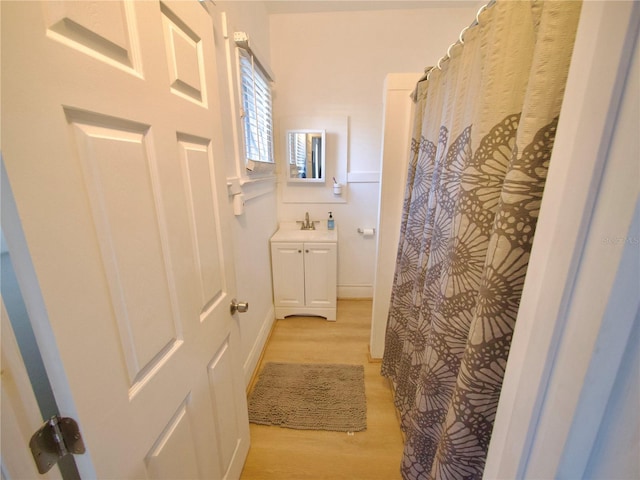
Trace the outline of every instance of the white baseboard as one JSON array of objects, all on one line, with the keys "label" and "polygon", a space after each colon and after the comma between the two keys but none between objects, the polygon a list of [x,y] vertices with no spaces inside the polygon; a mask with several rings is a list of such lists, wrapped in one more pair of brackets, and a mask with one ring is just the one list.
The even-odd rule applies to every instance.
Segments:
[{"label": "white baseboard", "polygon": [[275,322],[275,311],[273,305],[271,305],[262,323],[262,327],[243,366],[243,370],[245,382],[245,388],[249,385],[267,342],[270,333],[274,322]]},{"label": "white baseboard", "polygon": [[369,284],[362,285],[337,285],[337,294],[338,298],[366,298],[370,299],[373,298],[373,285]]}]

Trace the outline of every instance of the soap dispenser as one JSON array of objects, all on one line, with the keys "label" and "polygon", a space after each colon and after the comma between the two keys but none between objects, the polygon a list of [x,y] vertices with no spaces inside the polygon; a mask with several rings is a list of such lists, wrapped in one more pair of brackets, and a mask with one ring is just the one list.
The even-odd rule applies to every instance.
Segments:
[{"label": "soap dispenser", "polygon": [[334,228],[334,220],[332,214],[332,212],[329,212],[329,217],[327,221],[327,226],[328,230],[333,230]]}]

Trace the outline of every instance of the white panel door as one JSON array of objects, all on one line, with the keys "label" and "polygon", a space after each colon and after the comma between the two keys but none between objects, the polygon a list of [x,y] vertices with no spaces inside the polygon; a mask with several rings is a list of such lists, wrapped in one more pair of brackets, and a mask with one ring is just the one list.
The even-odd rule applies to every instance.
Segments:
[{"label": "white panel door", "polygon": [[305,287],[306,306],[311,307],[336,308],[337,257],[337,245],[334,243],[304,243]]},{"label": "white panel door", "polygon": [[[83,478],[238,478],[248,449],[248,423],[236,319],[230,315],[229,304],[235,293],[226,193],[212,21],[204,6],[198,2],[49,1],[40,3],[2,1],[2,145],[5,165],[45,314],[34,327],[62,412],[75,412],[89,452],[78,462]],[[6,225],[5,231],[11,252],[16,225]],[[16,270],[27,270],[25,258],[17,259]]]}]

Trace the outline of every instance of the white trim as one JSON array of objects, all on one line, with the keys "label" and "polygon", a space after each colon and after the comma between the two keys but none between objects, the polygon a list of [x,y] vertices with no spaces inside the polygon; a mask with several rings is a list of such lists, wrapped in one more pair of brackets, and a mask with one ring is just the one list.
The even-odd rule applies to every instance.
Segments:
[{"label": "white trim", "polygon": [[[610,263],[604,271],[594,274],[593,267],[602,264],[590,256],[586,243],[603,232],[592,228],[594,205],[603,208],[609,206],[612,192],[597,198],[630,58],[630,48],[637,32],[639,7],[635,2],[584,2],[552,158],[535,239],[483,478],[555,478],[559,473],[558,469],[577,406],[584,377],[589,365],[594,338],[599,331],[601,319],[598,315],[605,307],[622,252],[610,253]],[[608,211],[611,222],[608,227],[627,232],[632,208]],[[624,186],[634,182],[631,170],[637,172],[637,158],[630,153],[625,160],[631,166],[615,172]],[[589,347],[588,351],[577,352],[565,346],[576,340]],[[568,383],[558,384],[558,378],[569,379]],[[617,202],[627,205],[629,197]],[[618,189],[617,195],[624,194],[623,189]],[[596,289],[585,295],[587,288]],[[587,316],[578,317],[580,311]]]},{"label": "white trim", "polygon": [[271,82],[275,82],[275,77],[270,67],[264,60],[265,58],[250,40],[249,35],[245,32],[234,32],[234,41],[237,46],[246,50],[254,57],[256,62],[267,78]]},{"label": "white trim", "polygon": [[264,176],[266,177],[249,178],[245,177],[241,178],[237,177],[227,177],[227,193],[229,197],[242,193],[244,196],[246,201],[252,200],[266,194],[276,191],[277,183],[277,176]]},{"label": "white trim", "polygon": [[275,175],[274,176],[255,179],[245,179],[241,180],[242,190],[245,196],[245,201],[249,201],[259,197],[276,191],[277,184]]},{"label": "white trim", "polygon": [[381,170],[379,188],[379,204],[376,229],[376,256],[373,287],[372,315],[370,341],[370,353],[373,358],[382,358],[384,353],[385,339],[401,225],[401,215],[408,169],[415,106],[410,95],[420,74],[408,74],[389,74],[385,77],[383,104],[383,132],[381,146]]},{"label": "white trim", "polygon": [[[579,398],[575,406],[575,412],[562,457],[557,470],[559,478],[592,478],[585,474],[592,454],[597,452],[596,442],[611,398],[614,393],[614,383],[618,381],[619,371],[624,368],[623,359],[629,347],[638,349],[638,345],[629,345],[634,323],[640,321],[640,297],[638,290],[640,283],[640,253],[638,246],[640,227],[640,200],[636,205],[634,224],[623,242],[602,243],[602,238],[594,237],[595,242],[600,244],[600,250],[605,249],[614,251],[624,246],[619,268],[612,283],[611,294],[598,331],[592,331],[589,336],[582,332],[573,336],[568,329],[566,338],[572,338],[572,342],[564,348],[575,357],[586,352],[592,353]],[[632,451],[638,451],[637,439],[635,445],[630,443],[625,446]],[[601,287],[599,274],[594,281],[596,288]],[[579,322],[573,322],[572,326],[580,328]],[[558,376],[556,383],[566,381]],[[634,418],[626,418],[626,422],[633,422]],[[609,258],[604,258],[600,261],[608,262]],[[588,342],[579,341],[585,337]],[[639,465],[636,458],[636,472]],[[573,375],[578,372],[565,372]],[[585,308],[591,308],[590,304]]]},{"label": "white trim", "polygon": [[236,75],[237,77],[237,62],[232,61],[235,57],[232,52],[235,47],[228,35],[229,27],[226,12],[221,12],[221,21],[225,46],[226,71],[227,75],[227,83],[229,99],[229,111],[230,119],[229,123],[232,129],[233,149],[235,160],[236,173],[238,177],[246,175],[246,169],[243,154],[241,157],[240,153],[243,149],[241,143],[241,132],[243,128],[239,119],[239,109],[242,103],[238,101]]},{"label": "white trim", "polygon": [[[409,92],[413,91],[416,87],[416,85],[422,77],[423,73],[412,72],[398,73],[388,74],[385,80],[385,92],[394,91],[402,91],[409,90]],[[424,72],[429,71],[431,67],[425,67]]]}]

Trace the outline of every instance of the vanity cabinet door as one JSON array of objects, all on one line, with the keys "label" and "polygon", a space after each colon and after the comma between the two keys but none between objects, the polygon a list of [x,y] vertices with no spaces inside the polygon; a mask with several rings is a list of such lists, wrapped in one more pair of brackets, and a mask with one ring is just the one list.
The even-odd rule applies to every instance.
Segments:
[{"label": "vanity cabinet door", "polygon": [[336,308],[337,259],[337,245],[334,243],[304,243],[304,271],[305,293],[305,303],[307,307]]},{"label": "vanity cabinet door", "polygon": [[273,280],[274,294],[274,302],[276,306],[287,307],[301,307],[305,305],[305,279],[303,251],[303,243],[279,243],[271,243]]}]

